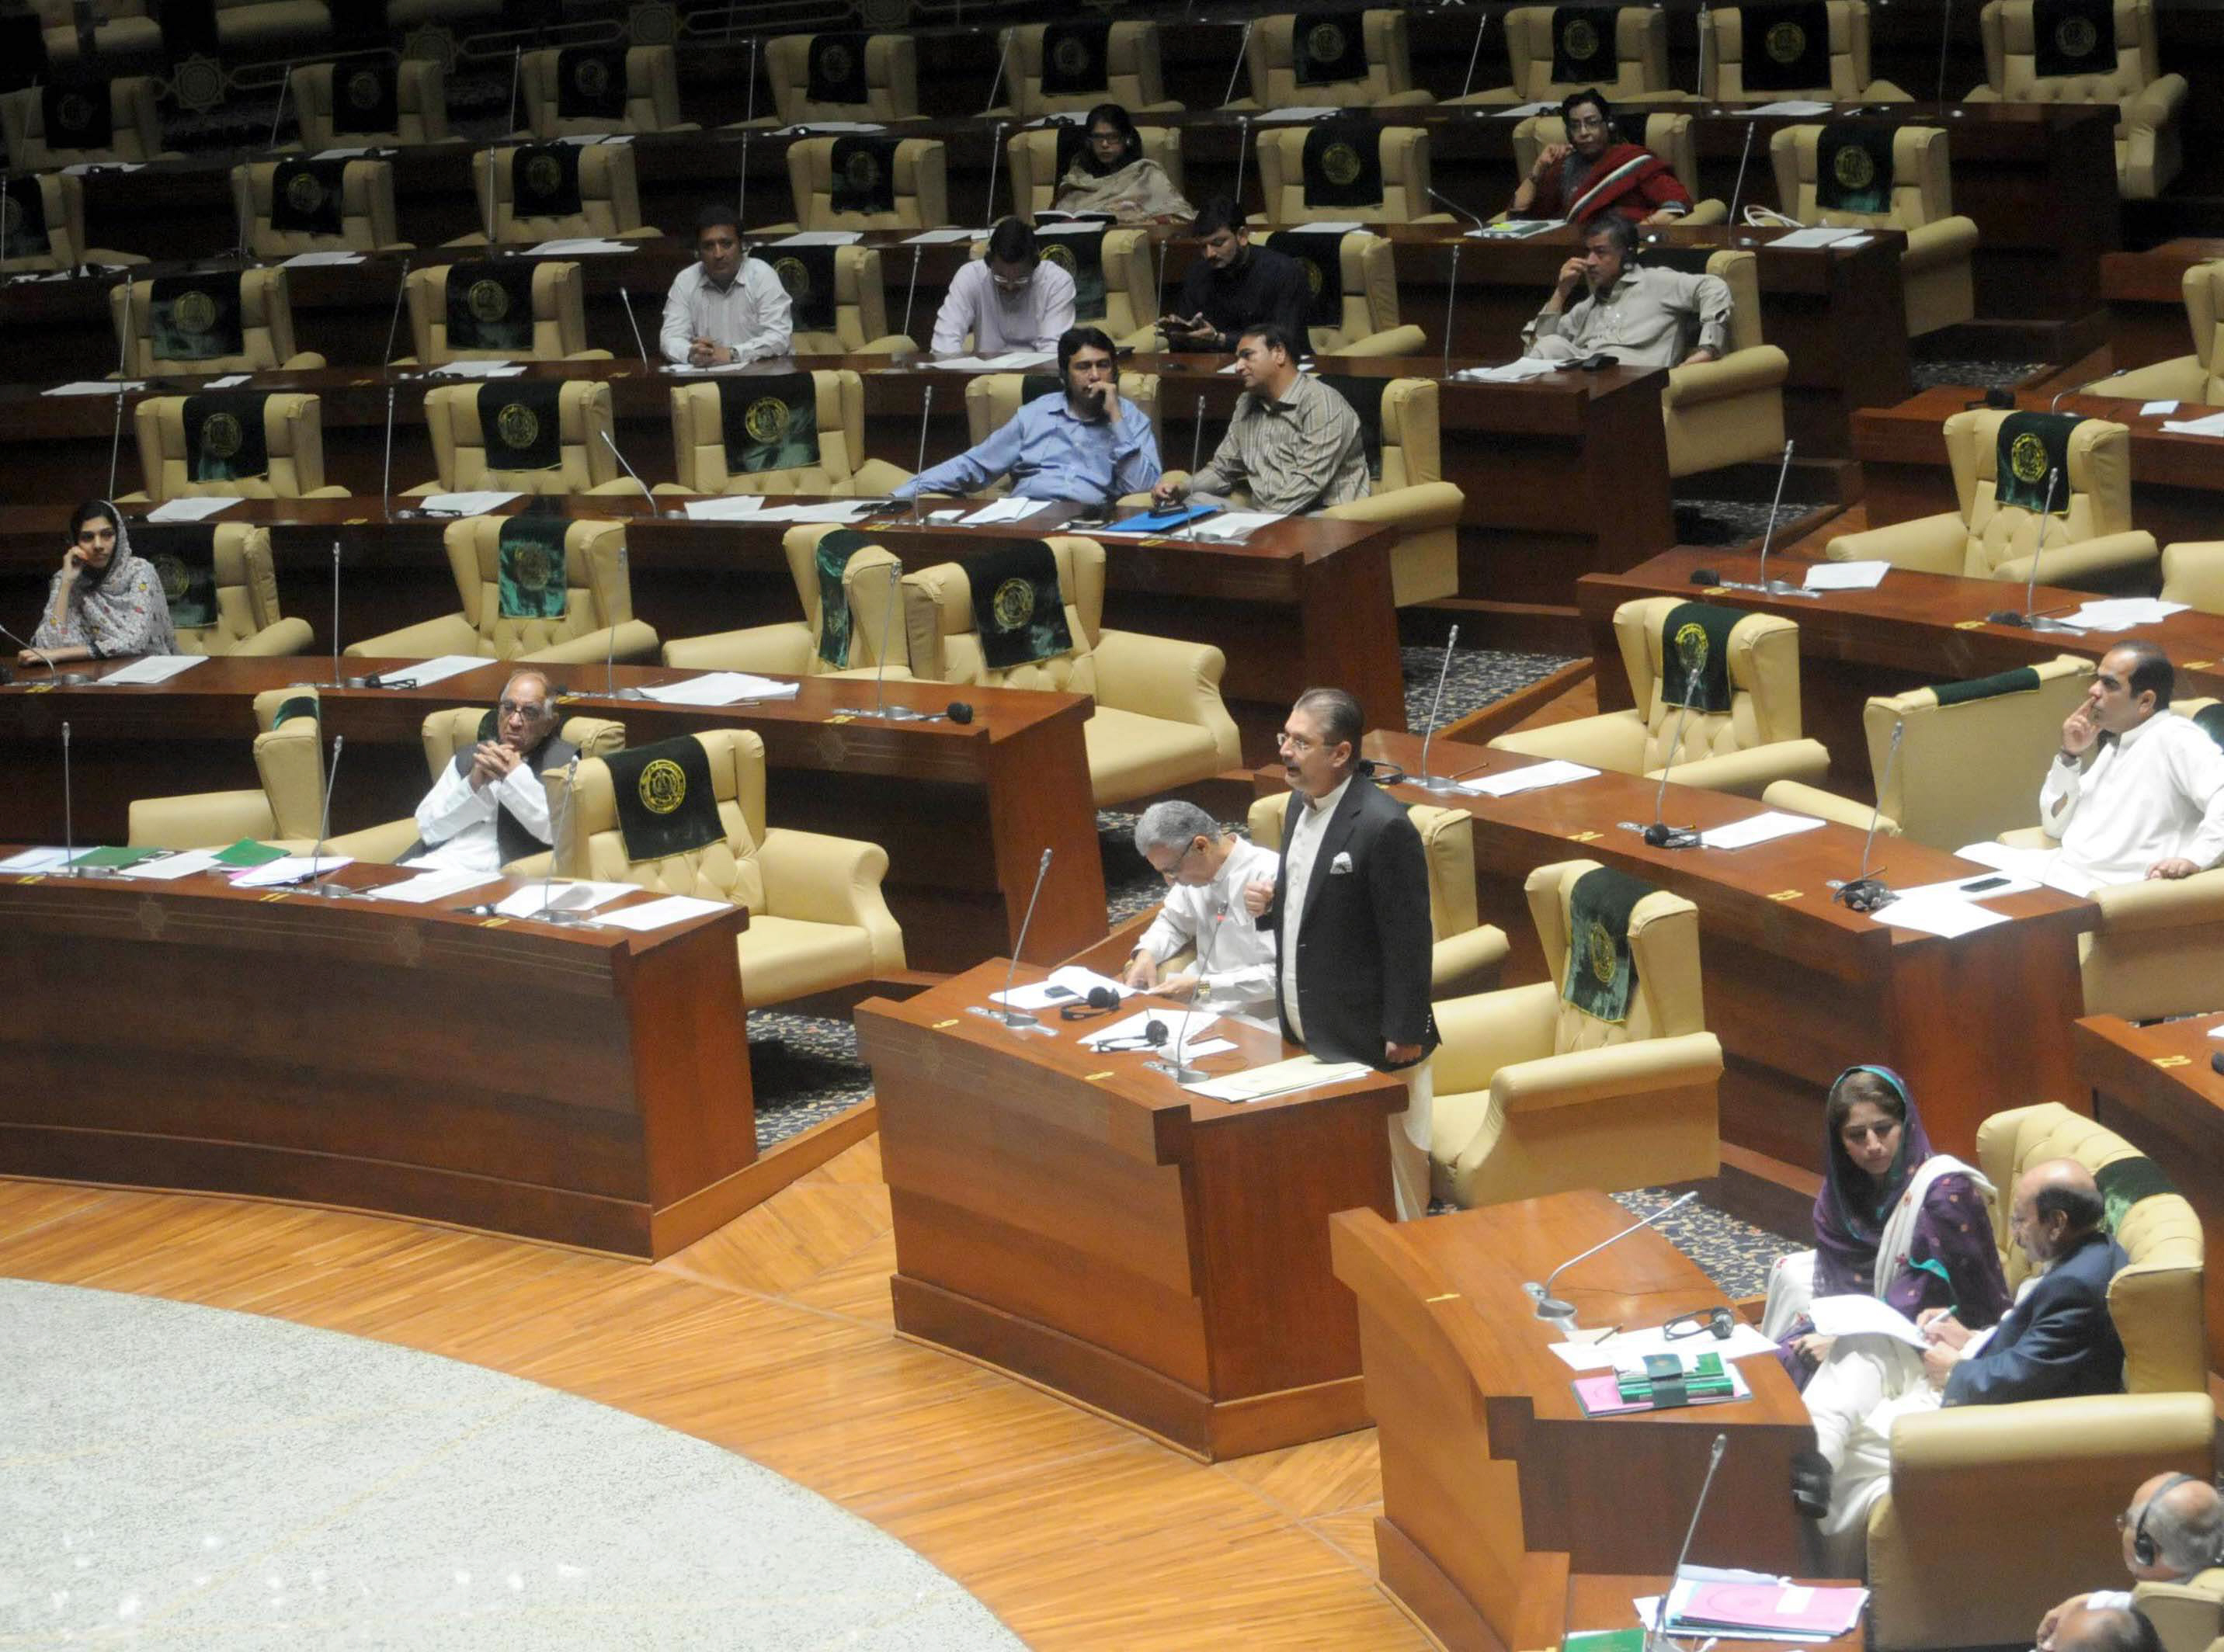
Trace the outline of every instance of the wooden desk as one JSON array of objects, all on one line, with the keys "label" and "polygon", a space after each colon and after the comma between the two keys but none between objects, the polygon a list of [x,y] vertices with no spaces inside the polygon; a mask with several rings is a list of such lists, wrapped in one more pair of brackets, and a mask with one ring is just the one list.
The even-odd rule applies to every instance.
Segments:
[{"label": "wooden desk", "polygon": [[2095,1119],[2156,1160],[2189,1201],[2202,1226],[2208,1254],[2205,1289],[2210,1368],[2224,1371],[2224,1077],[2211,1069],[2211,1056],[2224,1050],[2224,1041],[2209,1034],[2224,1023],[2224,1013],[2145,1025],[2136,1025],[2108,1014],[2077,1021],[2073,1038],[2077,1076],[2091,1088]]},{"label": "wooden desk", "polygon": [[2181,281],[2187,268],[2224,257],[2224,240],[2183,236],[2143,251],[2113,251],[2101,257],[2100,276],[2107,312],[2111,367],[2118,369],[2139,366],[2195,353]]},{"label": "wooden desk", "polygon": [[[1512,949],[1502,978],[1509,985],[1549,978],[1522,888],[1537,866],[1586,856],[1692,899],[1699,910],[1707,1026],[1722,1043],[1726,1065],[1718,1094],[1723,1140],[1792,1165],[1815,1165],[1822,1146],[1824,1093],[1839,1071],[1857,1062],[1883,1062],[1903,1074],[1922,1101],[1933,1139],[1944,1150],[1967,1155],[1982,1119],[2006,1107],[2052,1098],[2084,1110],[2072,1089],[2069,1027],[2083,1006],[2076,936],[2095,922],[2093,904],[2045,889],[1988,904],[2013,919],[1949,941],[1886,925],[1833,902],[1827,880],[1851,877],[1861,862],[1863,833],[1834,824],[1735,851],[1653,848],[1617,823],[1652,820],[1656,783],[1605,772],[1581,781],[1497,799],[1391,787],[1401,801],[1463,809],[1474,817],[1480,913],[1506,931]],[[1751,799],[1669,785],[1665,815],[1671,824],[1711,828],[1764,812]],[[1946,853],[1896,840],[1890,854],[1890,881],[1904,887],[1970,874],[1975,868]],[[1536,760],[1513,753],[1438,742],[1431,760],[1438,773],[1497,773]],[[1420,740],[1378,731],[1367,735],[1366,752],[1417,772]],[[1279,766],[1254,775],[1260,792],[1284,788]]]},{"label": "wooden desk", "polygon": [[[957,969],[1014,944],[1045,846],[1058,849],[1027,944],[1030,958],[1055,961],[1106,935],[1105,896],[1082,732],[1090,702],[1081,697],[1013,690],[964,690],[975,722],[899,723],[849,716],[875,698],[872,683],[806,678],[795,699],[718,709],[600,699],[602,666],[547,666],[568,712],[620,720],[635,745],[711,727],[743,725],[765,740],[771,823],[880,842],[890,854],[884,890],[913,968]],[[61,842],[60,724],[71,723],[77,841],[123,842],[130,798],[259,785],[252,758],[253,696],[268,689],[329,680],[329,659],[212,659],[158,687],[47,687],[35,683],[0,690],[0,755],[13,779],[7,835]],[[411,815],[428,785],[419,730],[428,712],[457,704],[492,703],[509,668],[495,663],[422,690],[325,690],[320,696],[325,729],[346,740],[332,805],[336,834]],[[940,711],[956,692],[945,685],[888,684],[888,701]],[[676,681],[689,674],[657,668],[617,668],[620,685]],[[398,661],[346,661],[350,674],[367,674]]]},{"label": "wooden desk", "polygon": [[[873,1066],[897,1252],[893,1292],[899,1331],[1022,1375],[1210,1461],[1267,1450],[1367,1426],[1354,1304],[1330,1275],[1328,1216],[1337,1210],[1393,1208],[1386,1118],[1407,1104],[1403,1083],[1385,1075],[1235,1107],[1193,1095],[1144,1066],[1142,1055],[1087,1052],[1076,1040],[1104,1019],[1071,1025],[1046,1012],[1049,1037],[968,1012],[1003,986],[1003,966],[990,963],[901,1004],[869,999],[855,1015],[862,1050]],[[1232,1071],[1297,1053],[1274,1036],[1223,1020],[1240,1051],[1205,1060],[1210,1069]]]},{"label": "wooden desk", "polygon": [[[11,1012],[0,1041],[13,1080],[0,1100],[0,1174],[258,1196],[434,1220],[648,1259],[662,1258],[720,1226],[797,1174],[757,1160],[745,1019],[734,945],[748,914],[737,907],[647,935],[464,915],[458,908],[501,897],[513,880],[425,906],[235,887],[205,873],[171,882],[0,875],[0,951],[10,983]],[[366,888],[408,875],[393,867],[347,866],[333,880]],[[91,1029],[86,1008],[115,1006]]]},{"label": "wooden desk", "polygon": [[[1767,1354],[1739,1362],[1753,1395],[1747,1401],[1609,1418],[1585,1418],[1572,1393],[1572,1371],[1548,1349],[1557,1333],[1535,1317],[1523,1285],[1629,1225],[1627,1213],[1603,1194],[1584,1190],[1393,1226],[1368,1210],[1341,1213],[1330,1222],[1335,1275],[1357,1296],[1368,1403],[1377,1422],[1385,1510],[1374,1526],[1382,1582],[1450,1649],[1554,1646],[1568,1629],[1592,1626],[1602,1606],[1593,1592],[1570,1605],[1570,1573],[1665,1573],[1673,1569],[1715,1434],[1731,1437],[1691,1551],[1694,1561],[1793,1573],[1801,1567],[1798,1522],[1787,1497],[1791,1455],[1815,1445],[1805,1406],[1779,1365]],[[1569,1271],[1557,1287],[1586,1326],[1649,1327],[1723,1302],[1720,1291],[1658,1232],[1642,1231]]]}]

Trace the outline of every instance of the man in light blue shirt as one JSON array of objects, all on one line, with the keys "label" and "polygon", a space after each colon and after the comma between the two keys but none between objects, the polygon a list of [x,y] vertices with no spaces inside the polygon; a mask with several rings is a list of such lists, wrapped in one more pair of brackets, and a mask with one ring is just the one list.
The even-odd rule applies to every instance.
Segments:
[{"label": "man in light blue shirt", "polygon": [[1117,364],[1111,340],[1097,327],[1068,329],[1058,340],[1058,359],[1065,394],[1039,395],[981,444],[894,489],[894,498],[906,501],[920,493],[954,495],[976,493],[1001,476],[1011,476],[1013,495],[1025,498],[1095,503],[1149,489],[1162,470],[1149,418],[1138,407],[1119,396]]}]

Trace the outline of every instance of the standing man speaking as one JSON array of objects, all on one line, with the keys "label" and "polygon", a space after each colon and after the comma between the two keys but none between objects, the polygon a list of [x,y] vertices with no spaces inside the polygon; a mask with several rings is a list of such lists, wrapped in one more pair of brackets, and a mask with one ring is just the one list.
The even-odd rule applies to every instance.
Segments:
[{"label": "standing man speaking", "polygon": [[1399,1073],[1408,1087],[1409,1106],[1388,1121],[1397,1216],[1402,1220],[1421,1217],[1429,1207],[1432,1090],[1427,1057],[1439,1042],[1431,1006],[1432,938],[1425,850],[1405,809],[1356,770],[1363,716],[1356,698],[1342,690],[1315,688],[1299,696],[1277,741],[1293,798],[1286,817],[1279,875],[1245,885],[1246,908],[1279,938],[1277,993],[1285,1036],[1325,1060],[1361,1062],[1377,1070]]}]

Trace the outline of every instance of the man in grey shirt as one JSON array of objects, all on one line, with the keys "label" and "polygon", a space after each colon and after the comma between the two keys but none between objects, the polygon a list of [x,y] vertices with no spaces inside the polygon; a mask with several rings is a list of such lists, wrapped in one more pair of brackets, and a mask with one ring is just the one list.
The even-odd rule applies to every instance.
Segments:
[{"label": "man in grey shirt", "polygon": [[1281,325],[1267,321],[1244,329],[1237,342],[1236,375],[1246,393],[1238,400],[1227,433],[1209,463],[1185,482],[1162,476],[1152,491],[1153,502],[1163,508],[1193,495],[1218,501],[1244,485],[1257,508],[1291,514],[1338,505],[1369,495],[1371,485],[1363,433],[1357,414],[1337,391],[1298,370],[1296,343]]},{"label": "man in grey shirt", "polygon": [[[1667,367],[1717,360],[1727,348],[1732,300],[1728,287],[1720,277],[1638,267],[1633,262],[1638,230],[1627,219],[1608,214],[1595,220],[1585,231],[1583,253],[1564,264],[1556,289],[1524,332],[1527,356],[1550,360],[1576,360],[1603,353],[1622,365]],[[1579,284],[1588,288],[1583,297],[1570,303]],[[1697,347],[1685,350],[1695,331]]]}]

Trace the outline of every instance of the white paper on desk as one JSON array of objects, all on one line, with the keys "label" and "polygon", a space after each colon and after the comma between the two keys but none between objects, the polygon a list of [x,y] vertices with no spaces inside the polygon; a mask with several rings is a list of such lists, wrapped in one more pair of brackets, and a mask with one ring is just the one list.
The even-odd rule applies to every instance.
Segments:
[{"label": "white paper on desk", "polygon": [[463,516],[485,514],[521,496],[517,491],[483,489],[437,494],[422,496],[420,502],[421,509],[429,514]]},{"label": "white paper on desk", "polygon": [[990,994],[991,1000],[1017,1009],[1038,1009],[1058,1004],[1085,1001],[1090,991],[1098,988],[1108,988],[1121,998],[1133,996],[1134,991],[1120,981],[1074,964],[1058,968],[1040,982]]},{"label": "white paper on desk", "polygon": [[1296,105],[1279,107],[1265,111],[1253,117],[1255,124],[1274,122],[1309,121],[1335,115],[1342,112],[1335,106]]},{"label": "white paper on desk", "polygon": [[2165,420],[2160,427],[2166,432],[2202,436],[2224,436],[2224,414],[2216,414],[2190,420]]},{"label": "white paper on desk", "polygon": [[495,911],[501,915],[530,918],[546,911],[588,911],[639,886],[631,883],[582,880],[568,881],[558,880],[547,888],[545,903],[543,883],[538,880],[513,892],[496,904]]},{"label": "white paper on desk", "polygon": [[995,501],[961,519],[960,526],[985,526],[1022,520],[1047,507],[1051,501],[1012,495]]},{"label": "white paper on desk", "polygon": [[1770,810],[1747,819],[1706,830],[1701,835],[1701,847],[1719,849],[1734,849],[1753,846],[1817,829],[1825,823],[1821,818]]},{"label": "white paper on desk", "polygon": [[856,243],[862,238],[862,232],[856,230],[834,230],[831,231],[802,231],[768,243],[774,247],[844,246]]},{"label": "white paper on desk", "polygon": [[110,170],[129,173],[142,169],[146,163],[138,163],[118,161],[75,163],[60,169],[65,175],[83,177]]},{"label": "white paper on desk", "polygon": [[1478,779],[1459,783],[1456,789],[1469,795],[1501,798],[1589,778],[1600,772],[1597,769],[1564,760],[1551,760]]},{"label": "white paper on desk", "polygon": [[950,244],[967,242],[974,238],[977,233],[975,230],[961,228],[956,229],[943,228],[925,230],[907,238],[898,244],[920,246]]},{"label": "white paper on desk", "polygon": [[565,134],[558,136],[553,142],[580,147],[602,144],[620,145],[632,143],[635,134],[603,132],[598,133]]},{"label": "white paper on desk", "polygon": [[1236,541],[1247,539],[1252,533],[1285,519],[1281,513],[1254,511],[1226,511],[1191,524],[1194,538],[1204,540]]},{"label": "white paper on desk", "polygon": [[1309,1054],[1182,1087],[1192,1093],[1235,1105],[1342,1082],[1368,1075],[1373,1070],[1363,1062],[1328,1062]]},{"label": "white paper on desk", "polygon": [[117,381],[73,381],[47,388],[40,393],[44,396],[111,395],[143,391],[148,388],[148,381],[132,379]]},{"label": "white paper on desk", "polygon": [[2189,604],[2157,598],[2139,596],[2088,600],[2075,611],[2061,616],[2064,622],[2088,631],[2120,631],[2161,622],[2171,615],[2188,609]]},{"label": "white paper on desk", "polygon": [[425,904],[499,880],[501,874],[459,869],[435,868],[399,882],[381,886],[373,892],[378,899],[409,904]]},{"label": "white paper on desk", "polygon": [[366,262],[364,254],[342,249],[306,250],[281,260],[281,267],[310,268],[361,264]]},{"label": "white paper on desk", "polygon": [[648,932],[697,917],[731,910],[730,904],[682,895],[673,895],[601,914],[597,921],[603,924],[639,932]]},{"label": "white paper on desk", "polygon": [[2145,402],[2138,410],[2141,416],[2164,416],[2175,413],[2181,404],[2177,400],[2158,400]]},{"label": "white paper on desk", "polygon": [[1452,376],[1458,381],[1486,382],[1521,382],[1551,375],[1557,369],[1555,363],[1540,358],[1521,357],[1502,364],[1461,369]]},{"label": "white paper on desk", "polygon": [[1546,232],[1559,226],[1559,220],[1508,219],[1465,231],[1464,237],[1488,240],[1510,240],[1529,238]]},{"label": "white paper on desk", "polygon": [[149,523],[199,522],[239,502],[237,496],[198,496],[171,499],[149,511],[145,519]]},{"label": "white paper on desk", "polygon": [[421,688],[496,662],[483,657],[452,654],[433,657],[396,670],[380,673],[381,686],[397,689]]},{"label": "white paper on desk", "polygon": [[2011,846],[1988,841],[1964,846],[1954,851],[1957,857],[2034,881],[2080,899],[2089,895],[2100,885],[2096,880],[2061,862],[2058,849]]},{"label": "white paper on desk", "polygon": [[1901,899],[1974,900],[1993,899],[2033,892],[2042,886],[2035,878],[2002,871],[1992,871],[1959,879],[1911,887],[1896,892]]},{"label": "white paper on desk", "polygon": [[1860,590],[1873,589],[1881,583],[1892,564],[1885,560],[1856,560],[1853,561],[1817,563],[1809,567],[1803,579],[1804,589],[1820,590]]},{"label": "white paper on desk", "polygon": [[565,255],[629,253],[639,249],[635,243],[597,236],[555,238],[540,243],[528,249],[529,254],[539,255]]},{"label": "white paper on desk", "polygon": [[1559,104],[1549,101],[1532,101],[1492,110],[1492,117],[1520,118],[1546,112],[1559,112],[1562,107]]},{"label": "white paper on desk", "polygon": [[1921,1350],[1928,1346],[1928,1340],[1910,1318],[1882,1300],[1867,1294],[1844,1294],[1816,1297],[1808,1310],[1818,1334],[1829,1337],[1864,1334],[1883,1335]]},{"label": "white paper on desk", "polygon": [[274,887],[323,876],[354,862],[353,857],[326,854],[320,856],[287,855],[239,873],[231,880],[234,886],[245,888]]},{"label": "white paper on desk", "polygon": [[1833,106],[1829,103],[1803,99],[1785,99],[1742,109],[1725,109],[1720,112],[1728,117],[1788,116],[1806,117],[1829,113]]},{"label": "white paper on desk", "polygon": [[220,376],[209,381],[203,388],[208,390],[217,390],[231,388],[249,382],[251,376],[249,373],[237,373]]},{"label": "white paper on desk", "polygon": [[0,861],[0,872],[26,874],[41,873],[63,865],[72,857],[73,851],[66,847],[43,846],[32,848]]},{"label": "white paper on desk", "polygon": [[[787,520],[799,523],[851,523],[873,514],[884,501],[869,499],[857,499],[796,504],[778,508]],[[770,520],[775,513],[768,509],[761,514]]]},{"label": "white paper on desk", "polygon": [[190,669],[205,663],[208,656],[182,655],[148,655],[132,660],[129,665],[98,679],[97,685],[156,685],[168,681]]},{"label": "white paper on desk", "polygon": [[799,683],[778,681],[745,672],[720,671],[707,672],[679,683],[645,688],[642,693],[657,703],[673,705],[723,706],[742,702],[794,698],[799,692]]},{"label": "white paper on desk", "polygon": [[[1155,1048],[1169,1056],[1176,1053],[1176,1038],[1179,1039],[1181,1055],[1191,1057],[1216,1051],[1201,1049],[1205,1035],[1217,1022],[1217,1015],[1207,1012],[1187,1014],[1185,1029],[1184,1012],[1153,1009],[1136,1012],[1080,1038],[1083,1046],[1096,1050],[1107,1044],[1133,1044],[1144,1041],[1150,1023],[1157,1021],[1166,1026],[1166,1042]],[[1217,1049],[1233,1049],[1235,1045],[1223,1039],[1212,1040]]]},{"label": "white paper on desk", "polygon": [[777,129],[769,135],[790,136],[881,133],[888,129],[882,123],[866,122],[813,120],[807,123],[792,124]]},{"label": "white paper on desk", "polygon": [[1849,239],[1860,232],[1850,226],[1818,225],[1803,228],[1779,236],[1766,244],[1772,249],[1781,249],[1823,248]]},{"label": "white paper on desk", "polygon": [[683,508],[690,520],[734,520],[756,517],[764,508],[764,496],[756,495],[740,495],[686,501]]},{"label": "white paper on desk", "polygon": [[431,375],[465,378],[490,379],[521,375],[525,369],[523,364],[506,359],[469,359],[452,361],[430,369]]},{"label": "white paper on desk", "polygon": [[369,146],[357,147],[340,147],[326,148],[317,153],[312,159],[318,160],[342,160],[364,157],[380,152]]},{"label": "white paper on desk", "polygon": [[2008,921],[2006,916],[1967,900],[1923,896],[1913,899],[1903,896],[1872,913],[1878,924],[1949,938]]},{"label": "white paper on desk", "polygon": [[121,870],[119,875],[126,878],[155,881],[165,881],[216,868],[220,865],[214,849],[193,849],[145,862]]},{"label": "white paper on desk", "polygon": [[1853,250],[1870,244],[1875,238],[1873,234],[1867,232],[1857,232],[1841,240],[1834,244],[1838,250]]},{"label": "white paper on desk", "polygon": [[1775,1344],[1752,1326],[1740,1320],[1734,1324],[1731,1336],[1722,1340],[1708,1334],[1669,1339],[1659,1327],[1623,1333],[1596,1342],[1566,1342],[1550,1345],[1553,1353],[1574,1371],[1640,1370],[1646,1355],[1718,1352],[1727,1363],[1757,1354],[1775,1352]]},{"label": "white paper on desk", "polygon": [[1308,233],[1332,233],[1342,234],[1358,231],[1365,226],[1358,220],[1301,220],[1289,227]]}]

